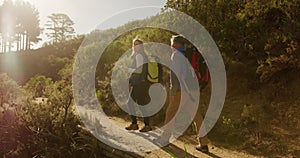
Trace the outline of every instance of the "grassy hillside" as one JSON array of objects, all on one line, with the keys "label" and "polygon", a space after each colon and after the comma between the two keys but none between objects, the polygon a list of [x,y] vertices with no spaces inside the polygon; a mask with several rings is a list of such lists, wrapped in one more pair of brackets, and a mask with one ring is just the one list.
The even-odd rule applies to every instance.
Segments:
[{"label": "grassy hillside", "polygon": [[[299,94],[300,90],[299,79],[300,75],[299,71],[297,71],[286,73],[276,76],[267,83],[262,83],[257,80],[258,76],[254,73],[248,70],[249,66],[241,63],[231,63],[227,70],[227,94],[223,110],[217,124],[209,135],[212,140],[217,144],[238,150],[245,150],[253,154],[262,155],[269,157],[274,157],[279,155],[284,156],[299,156],[299,149],[300,107],[299,108],[300,99]],[[206,94],[203,98],[204,103],[208,103],[209,94],[206,90]]]},{"label": "grassy hillside", "polygon": [[[256,73],[259,63],[253,56],[249,61],[245,55],[242,61],[227,57],[226,53],[233,53],[231,52],[222,52],[226,65],[228,89],[224,108],[217,124],[209,134],[212,143],[220,146],[237,150],[244,150],[259,155],[263,155],[271,157],[288,155],[296,157],[300,155],[299,133],[300,123],[300,84],[300,76],[299,69],[295,68],[284,68],[274,74],[267,80],[261,80],[261,76]],[[64,68],[66,64],[72,63],[73,58],[82,43],[81,51],[88,53],[95,54],[99,53],[99,48],[104,40],[110,39],[111,35],[121,30],[125,30],[132,25],[140,23],[153,23],[157,22],[147,18],[145,21],[132,22],[118,28],[104,31],[95,31],[89,34],[84,40],[80,38],[55,46],[47,46],[37,50],[15,53],[0,54],[0,72],[6,73],[14,80],[23,85],[31,78],[37,75],[44,75],[51,78],[55,81],[60,81],[59,71]],[[97,76],[96,80],[98,89],[101,89],[104,93],[98,95],[101,103],[106,106],[106,111],[112,115],[119,116],[121,110],[116,106],[111,94],[110,85],[110,74],[112,66],[125,51],[131,48],[131,41],[137,34],[147,42],[158,42],[168,44],[171,33],[164,30],[149,28],[143,29],[136,29],[121,36],[116,39],[105,49],[103,56],[98,63]],[[210,90],[208,86],[203,93],[200,107],[206,110],[210,96]],[[163,119],[163,112],[154,117],[154,124],[158,125]]]}]

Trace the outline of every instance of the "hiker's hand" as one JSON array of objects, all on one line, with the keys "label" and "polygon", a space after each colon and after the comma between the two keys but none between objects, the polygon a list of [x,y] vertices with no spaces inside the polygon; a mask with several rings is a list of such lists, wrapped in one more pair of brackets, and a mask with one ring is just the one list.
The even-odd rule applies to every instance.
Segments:
[{"label": "hiker's hand", "polygon": [[124,68],[122,69],[126,72],[124,73],[129,73],[129,72],[128,68]]},{"label": "hiker's hand", "polygon": [[125,67],[122,67],[122,70],[127,74],[129,74],[129,68]]},{"label": "hiker's hand", "polygon": [[122,66],[118,66],[118,68],[126,73],[130,72],[129,71],[129,69],[128,68],[121,65]]},{"label": "hiker's hand", "polygon": [[170,96],[169,97],[169,102],[172,103],[174,102],[175,98],[176,97],[172,95]]}]

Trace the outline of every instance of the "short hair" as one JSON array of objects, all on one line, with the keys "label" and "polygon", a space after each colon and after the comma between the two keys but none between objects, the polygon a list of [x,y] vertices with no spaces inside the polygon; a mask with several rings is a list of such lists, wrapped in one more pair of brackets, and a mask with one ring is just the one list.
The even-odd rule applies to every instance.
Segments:
[{"label": "short hair", "polygon": [[171,42],[174,43],[174,42],[178,43],[183,46],[185,44],[186,40],[182,35],[173,35],[171,39]]}]

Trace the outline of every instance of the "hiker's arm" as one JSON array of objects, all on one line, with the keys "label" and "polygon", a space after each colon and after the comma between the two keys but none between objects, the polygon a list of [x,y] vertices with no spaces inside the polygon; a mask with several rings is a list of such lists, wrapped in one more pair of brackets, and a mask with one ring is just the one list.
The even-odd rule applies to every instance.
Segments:
[{"label": "hiker's arm", "polygon": [[[172,67],[170,68],[174,69],[171,71],[171,75],[170,80],[171,85],[170,86],[170,95],[173,96],[175,95],[178,90],[179,92],[180,87],[180,83],[179,83],[181,76],[180,77],[181,73],[181,62],[179,57],[178,54],[174,54],[172,58]],[[176,75],[174,72],[179,73],[179,76]],[[175,71],[173,72],[172,71]]]},{"label": "hiker's arm", "polygon": [[137,54],[135,59],[136,61],[136,63],[137,67],[135,68],[129,68],[127,69],[128,73],[133,73],[135,71],[137,73],[141,73],[142,71],[142,69],[136,69],[139,68],[143,63],[143,56],[141,54]]},{"label": "hiker's arm", "polygon": [[185,57],[181,57],[181,71],[182,69],[181,77],[181,81],[185,90],[189,93],[190,93],[189,87],[187,86],[188,84],[187,85],[188,78],[193,77],[188,75],[192,75],[191,74],[187,72],[190,71],[188,67],[189,67],[187,59]]}]

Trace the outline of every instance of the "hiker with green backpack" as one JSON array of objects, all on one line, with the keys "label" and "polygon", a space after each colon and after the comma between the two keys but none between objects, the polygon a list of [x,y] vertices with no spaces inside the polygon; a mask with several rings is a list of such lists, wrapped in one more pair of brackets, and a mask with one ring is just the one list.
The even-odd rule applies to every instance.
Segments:
[{"label": "hiker with green backpack", "polygon": [[[138,105],[145,105],[149,103],[150,101],[150,97],[148,93],[148,90],[151,84],[147,81],[145,79],[147,75],[147,68],[146,64],[142,64],[148,62],[148,58],[144,50],[143,42],[141,39],[135,38],[133,41],[133,46],[132,44],[133,49],[131,57],[133,62],[132,61],[131,67],[126,70],[131,73],[133,73],[132,74],[129,79],[130,91],[130,97],[133,99],[128,99],[128,108],[130,112],[131,116],[132,123],[128,126],[124,128],[127,130],[138,130],[139,128],[137,122],[137,117],[135,116],[136,112],[134,107],[133,105],[135,101]],[[144,122],[145,126],[139,131],[141,132],[147,132],[152,130],[149,117],[144,117]]]},{"label": "hiker with green backpack", "polygon": [[[133,62],[130,67],[126,71],[133,74],[129,77],[130,92],[130,96],[132,99],[128,98],[128,107],[131,117],[132,123],[124,129],[129,130],[138,130],[139,128],[137,123],[136,110],[134,106],[133,106],[135,101],[139,105],[147,105],[150,101],[150,97],[148,93],[150,86],[153,84],[162,82],[162,66],[159,62],[159,58],[154,55],[147,55],[145,52],[143,42],[141,39],[135,38],[132,45],[133,51],[131,57]],[[147,132],[152,130],[149,117],[144,117],[144,122],[145,126],[139,132]],[[147,113],[141,109],[142,115]]]}]

